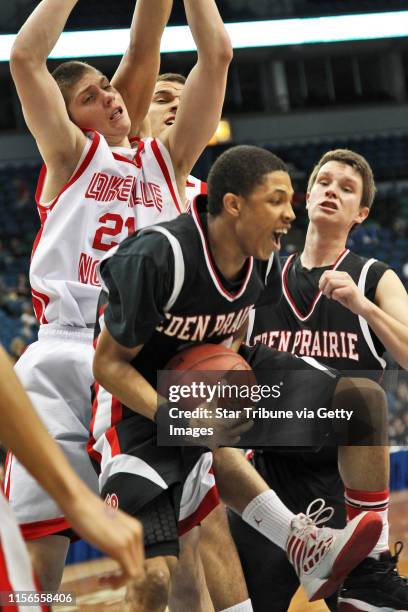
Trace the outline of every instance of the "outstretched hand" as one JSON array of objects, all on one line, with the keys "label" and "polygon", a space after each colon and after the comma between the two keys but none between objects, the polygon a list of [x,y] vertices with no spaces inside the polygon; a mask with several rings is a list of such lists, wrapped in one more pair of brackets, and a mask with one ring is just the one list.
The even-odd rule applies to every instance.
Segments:
[{"label": "outstretched hand", "polygon": [[73,529],[82,537],[104,553],[115,560],[120,564],[121,572],[105,577],[104,581],[114,588],[121,586],[129,580],[141,577],[144,571],[144,559],[143,530],[140,522],[118,509],[108,505],[95,495],[84,488],[78,500],[72,503],[65,510],[65,514]]}]

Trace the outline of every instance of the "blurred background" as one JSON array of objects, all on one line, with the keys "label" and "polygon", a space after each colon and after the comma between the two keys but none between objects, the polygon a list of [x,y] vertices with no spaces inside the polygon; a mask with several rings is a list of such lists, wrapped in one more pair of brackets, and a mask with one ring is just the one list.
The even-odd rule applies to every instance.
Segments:
[{"label": "blurred background", "polygon": [[[204,152],[193,173],[204,181],[212,161],[229,145],[246,143],[267,147],[284,159],[289,165],[296,192],[294,202],[297,219],[285,245],[286,253],[302,249],[306,224],[305,191],[308,174],[321,155],[330,148],[351,148],[366,157],[373,168],[379,191],[368,221],[350,236],[350,247],[365,257],[375,257],[389,263],[408,288],[408,37],[237,49],[230,70],[223,116],[228,128]],[[36,337],[37,327],[31,304],[28,277],[29,258],[34,237],[40,224],[33,197],[41,161],[34,142],[27,132],[7,64],[4,60],[0,65],[0,338],[14,361]],[[249,21],[326,16],[408,10],[408,0],[217,0],[224,22]],[[389,392],[392,444],[392,485],[394,489],[408,488],[408,453],[402,450],[408,443],[408,380],[402,374]],[[81,0],[72,13],[66,30],[128,28],[135,0],[117,0],[105,3],[100,0]],[[0,34],[14,34],[37,4],[37,0],[2,0],[0,7]],[[195,61],[195,53],[163,53],[161,70],[187,74]],[[119,57],[89,58],[90,63],[111,77],[116,68]],[[175,0],[170,25],[185,25],[184,9],[181,0]],[[60,61],[54,60],[49,62],[52,70]]]}]

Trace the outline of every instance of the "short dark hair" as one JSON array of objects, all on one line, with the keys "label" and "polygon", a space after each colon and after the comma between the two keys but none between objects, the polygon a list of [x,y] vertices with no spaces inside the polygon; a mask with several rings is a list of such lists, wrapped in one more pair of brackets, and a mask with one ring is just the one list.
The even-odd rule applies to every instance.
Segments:
[{"label": "short dark hair", "polygon": [[184,85],[186,81],[186,77],[179,73],[166,72],[168,73],[163,73],[158,75],[156,82],[176,82]]},{"label": "short dark hair", "polygon": [[68,106],[70,99],[70,93],[73,87],[82,77],[87,71],[95,71],[101,74],[100,71],[85,62],[73,60],[73,61],[62,62],[52,73],[52,75],[59,87],[64,98],[66,106]]},{"label": "short dark hair", "polygon": [[362,195],[360,203],[360,208],[366,207],[371,208],[375,197],[376,189],[372,168],[366,159],[361,155],[349,149],[335,149],[327,152],[323,155],[313,169],[308,181],[307,191],[310,192],[316,180],[318,173],[325,164],[331,161],[335,161],[341,163],[351,166],[355,171],[359,173],[362,179]]},{"label": "short dark hair", "polygon": [[208,196],[208,212],[215,216],[221,213],[223,205],[223,198],[226,193],[231,193],[245,197],[249,196],[254,189],[263,182],[266,175],[276,171],[282,171],[288,173],[287,167],[281,159],[268,150],[256,146],[240,145],[231,148],[224,152],[216,161],[209,172],[207,184]]}]

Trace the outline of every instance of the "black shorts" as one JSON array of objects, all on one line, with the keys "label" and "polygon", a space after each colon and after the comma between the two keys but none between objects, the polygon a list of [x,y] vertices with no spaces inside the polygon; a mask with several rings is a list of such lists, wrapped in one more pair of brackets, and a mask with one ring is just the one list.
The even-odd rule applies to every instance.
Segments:
[{"label": "black shorts", "polygon": [[[285,505],[294,513],[305,512],[308,504],[318,497],[322,497],[335,511],[327,525],[340,529],[346,525],[346,516],[344,502],[344,488],[337,469],[337,449],[331,447],[315,452],[293,452],[255,451],[253,461],[255,466],[271,488],[275,491]],[[297,576],[284,551],[269,541],[241,519],[238,515],[230,511],[229,518],[231,532],[238,550],[252,603],[255,612],[286,612],[299,585]],[[336,611],[337,593],[325,600],[330,610]]]},{"label": "black shorts", "polygon": [[146,541],[146,556],[154,556],[178,553],[178,544],[174,545],[174,535],[182,535],[201,522],[219,502],[218,493],[212,468],[212,453],[205,448],[193,447],[158,447],[151,421],[136,415],[120,422],[106,432],[102,452],[101,463],[96,465],[101,484],[101,494],[107,503],[141,520],[144,525],[145,537],[151,532],[151,536]]},{"label": "black shorts", "polygon": [[266,417],[262,415],[254,417],[254,427],[240,440],[240,446],[244,448],[279,446],[286,447],[300,446],[311,447],[319,447],[325,444],[334,444],[332,434],[332,423],[330,418],[320,418],[321,411],[330,410],[333,394],[341,374],[330,367],[324,366],[313,359],[301,358],[269,348],[262,344],[258,344],[254,347],[242,347],[240,353],[253,369],[258,386],[273,390],[273,394],[258,401],[256,407],[257,411],[264,409]]}]

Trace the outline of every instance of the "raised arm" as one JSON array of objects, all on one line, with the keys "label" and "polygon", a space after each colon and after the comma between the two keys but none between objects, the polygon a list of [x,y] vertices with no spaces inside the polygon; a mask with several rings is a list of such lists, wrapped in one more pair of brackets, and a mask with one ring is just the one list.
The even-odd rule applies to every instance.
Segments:
[{"label": "raised arm", "polygon": [[162,138],[170,153],[176,173],[178,183],[182,185],[193,166],[217,128],[221,115],[225,95],[228,67],[233,55],[231,43],[214,0],[184,0],[186,15],[198,52],[197,62],[187,78],[180,102],[175,123]]},{"label": "raised arm", "polygon": [[63,97],[57,84],[49,72],[46,63],[47,58],[62,32],[68,18],[78,0],[42,0],[27,20],[17,35],[11,52],[10,65],[12,76],[16,86],[27,125],[37,142],[40,152],[50,171],[59,166],[62,183],[68,178],[77,164],[85,143],[85,137],[77,126],[70,120]]},{"label": "raised arm", "polygon": [[112,85],[119,91],[124,99],[132,124],[130,136],[139,135],[139,128],[149,108],[160,64],[160,45],[163,32],[169,17],[172,5],[172,0],[137,0],[130,31],[130,42],[127,50],[111,81]]},{"label": "raised arm", "polygon": [[74,529],[83,537],[119,562],[127,577],[134,577],[142,570],[143,556],[142,531],[139,522],[120,512],[109,511],[101,500],[89,490],[73,471],[62,451],[50,436],[35,412],[16,375],[4,350],[0,346],[0,438],[6,447],[10,448],[21,462],[57,502]]}]

